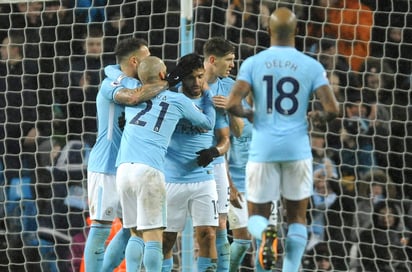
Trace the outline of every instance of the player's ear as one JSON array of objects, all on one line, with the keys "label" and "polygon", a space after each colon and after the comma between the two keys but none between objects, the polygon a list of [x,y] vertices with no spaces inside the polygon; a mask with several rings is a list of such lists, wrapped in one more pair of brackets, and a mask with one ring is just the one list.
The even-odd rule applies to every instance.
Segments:
[{"label": "player's ear", "polygon": [[167,79],[166,78],[166,72],[162,71],[160,72],[159,73],[159,78],[163,80]]},{"label": "player's ear", "polygon": [[216,58],[214,55],[210,55],[208,58],[209,63],[213,64],[215,62]]}]

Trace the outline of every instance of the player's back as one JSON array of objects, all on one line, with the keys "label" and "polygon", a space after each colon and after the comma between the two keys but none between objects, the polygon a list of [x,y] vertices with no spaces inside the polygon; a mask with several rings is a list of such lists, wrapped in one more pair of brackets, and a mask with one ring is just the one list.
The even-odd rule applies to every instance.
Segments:
[{"label": "player's back", "polygon": [[[110,78],[105,78],[102,83],[96,98],[98,128],[97,139],[90,154],[88,168],[89,171],[112,174],[116,173],[115,163],[120,144],[122,132],[117,121],[124,111],[124,106],[114,102],[114,95],[116,91],[122,88],[119,84],[115,84]],[[136,80],[136,88],[140,82]]]},{"label": "player's back", "polygon": [[311,156],[309,143],[307,121],[306,117],[309,102],[313,93],[318,87],[328,84],[325,71],[319,62],[291,47],[273,46],[248,59],[243,63],[238,75],[238,79],[248,81],[251,85],[253,90],[254,110],[254,125],[253,138],[251,146],[251,159],[258,161],[271,161],[304,159]]},{"label": "player's back", "polygon": [[[170,141],[171,136],[179,120],[185,118],[191,121],[193,125],[201,127],[205,129],[211,129],[214,123],[214,113],[212,117],[205,115],[194,105],[192,101],[183,94],[170,91],[164,91],[154,98],[148,101],[132,107],[128,106],[125,109],[126,124],[124,129],[119,153],[117,161],[117,165],[126,162],[142,163],[163,171],[164,158]],[[213,106],[208,95],[207,109],[204,113],[209,112]]]}]

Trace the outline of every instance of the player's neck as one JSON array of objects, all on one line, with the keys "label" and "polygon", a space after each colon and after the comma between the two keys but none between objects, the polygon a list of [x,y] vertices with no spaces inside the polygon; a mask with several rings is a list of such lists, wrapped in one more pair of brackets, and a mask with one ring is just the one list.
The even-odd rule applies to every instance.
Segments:
[{"label": "player's neck", "polygon": [[138,76],[134,73],[134,69],[125,65],[121,64],[120,65],[120,69],[126,76],[135,78]]},{"label": "player's neck", "polygon": [[202,97],[202,93],[201,93],[197,95],[193,95],[187,92],[183,91],[183,92],[185,95],[186,96],[191,99],[197,99],[201,97]]},{"label": "player's neck", "polygon": [[271,45],[274,46],[282,46],[295,47],[295,43],[294,39],[283,40],[277,39],[274,37],[272,37],[271,41]]},{"label": "player's neck", "polygon": [[206,72],[205,75],[205,77],[207,81],[207,83],[212,84],[216,82],[218,78],[218,76],[214,74],[214,73],[210,71],[211,72]]}]

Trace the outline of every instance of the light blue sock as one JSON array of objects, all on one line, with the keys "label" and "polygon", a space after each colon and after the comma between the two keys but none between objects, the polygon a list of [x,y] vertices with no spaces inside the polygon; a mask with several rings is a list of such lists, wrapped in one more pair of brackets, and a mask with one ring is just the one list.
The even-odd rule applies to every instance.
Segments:
[{"label": "light blue sock", "polygon": [[265,269],[261,267],[259,260],[259,249],[262,241],[260,240],[262,239],[257,239],[255,240],[256,244],[255,261],[255,271],[258,272],[267,272],[272,270],[265,270]]},{"label": "light blue sock", "polygon": [[282,271],[289,272],[297,272],[299,269],[307,242],[308,237],[307,233],[307,229],[305,225],[296,223],[293,223],[288,226],[287,236],[285,240],[285,258],[284,256]]},{"label": "light blue sock", "polygon": [[237,272],[239,269],[239,267],[242,262],[244,257],[245,257],[246,253],[249,248],[252,241],[250,240],[237,239],[233,239],[233,241],[231,245],[230,246],[230,264],[229,271],[232,272]]},{"label": "light blue sock", "polygon": [[217,268],[216,260],[212,260],[211,258],[202,257],[198,257],[197,262],[197,271],[200,272],[215,272]]},{"label": "light blue sock", "polygon": [[105,250],[105,244],[111,230],[111,225],[105,224],[93,223],[90,228],[86,242],[84,252],[84,257],[85,267],[86,271],[91,272],[100,272],[103,262]]},{"label": "light blue sock", "polygon": [[227,272],[229,271],[230,261],[230,244],[227,235],[227,230],[225,229],[218,229],[216,232],[216,247],[218,256],[217,263],[217,271],[220,272]]},{"label": "light blue sock", "polygon": [[251,235],[256,239],[262,240],[262,234],[265,229],[268,225],[268,219],[265,218],[265,217],[258,215],[253,215],[249,217],[248,222],[248,230]]},{"label": "light blue sock", "polygon": [[163,259],[162,268],[162,272],[171,272],[173,267],[173,257],[167,259]]},{"label": "light blue sock", "polygon": [[243,260],[251,244],[251,240],[238,239],[234,239],[231,245],[230,252],[230,272],[237,272],[241,263]]},{"label": "light blue sock", "polygon": [[140,269],[142,262],[144,252],[145,248],[145,244],[142,238],[135,236],[131,236],[127,244],[125,254],[126,263],[127,271],[140,271]]},{"label": "light blue sock", "polygon": [[118,267],[123,260],[125,256],[125,252],[128,241],[131,235],[129,229],[121,228],[116,234],[110,242],[106,249],[103,263],[102,268],[102,272],[111,272],[117,267]]},{"label": "light blue sock", "polygon": [[143,258],[143,263],[145,267],[145,271],[148,272],[156,272],[161,271],[162,267],[163,254],[162,253],[162,244],[161,242],[153,241],[149,241],[145,243],[145,252]]}]

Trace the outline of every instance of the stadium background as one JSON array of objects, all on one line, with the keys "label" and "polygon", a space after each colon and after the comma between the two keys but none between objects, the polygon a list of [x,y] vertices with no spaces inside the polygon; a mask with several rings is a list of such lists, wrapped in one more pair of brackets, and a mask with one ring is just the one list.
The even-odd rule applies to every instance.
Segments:
[{"label": "stadium background", "polygon": [[[87,154],[95,139],[95,121],[94,98],[101,80],[104,65],[114,63],[113,50],[117,40],[133,36],[147,39],[152,54],[163,59],[169,68],[173,67],[182,52],[181,32],[193,30],[193,50],[201,54],[203,43],[211,36],[222,36],[233,42],[237,50],[236,66],[232,74],[234,78],[242,60],[269,46],[266,21],[270,10],[280,5],[290,6],[297,14],[299,22],[296,44],[299,50],[319,58],[320,48],[342,39],[343,32],[332,38],[324,32],[328,15],[320,6],[323,1],[315,0],[285,1],[271,1],[261,0],[241,1],[215,0],[193,1],[193,13],[186,26],[181,25],[181,0],[132,1],[124,0],[63,1],[0,1],[0,39],[17,36],[16,45],[22,46],[23,70],[14,74],[13,66],[2,53],[2,68],[0,76],[0,130],[2,165],[0,200],[1,223],[0,271],[24,271],[37,268],[39,262],[37,241],[39,237],[51,236],[58,252],[70,251],[71,259],[61,261],[77,268],[80,261],[84,235],[87,231],[86,218],[84,162],[87,162]],[[369,52],[371,68],[342,70],[338,67],[332,67],[341,75],[342,107],[357,99],[370,109],[376,102],[383,104],[388,113],[387,119],[377,120],[386,130],[382,133],[376,129],[364,135],[359,127],[354,133],[356,145],[350,148],[342,144],[340,131],[328,126],[318,133],[326,139],[326,149],[337,166],[337,176],[332,178],[333,187],[338,199],[335,206],[324,210],[327,233],[333,233],[326,242],[328,255],[332,254],[333,271],[345,271],[361,266],[353,251],[364,242],[359,240],[361,229],[356,214],[372,215],[371,211],[363,210],[362,202],[369,201],[368,189],[370,184],[377,181],[382,175],[374,174],[370,177],[352,169],[354,175],[347,175],[345,159],[349,152],[356,153],[362,150],[362,144],[366,138],[375,159],[374,169],[382,170],[386,201],[396,202],[401,225],[396,231],[397,235],[408,238],[412,229],[412,196],[411,87],[412,31],[411,0],[375,1],[358,1],[369,8],[373,19],[370,29]],[[377,87],[385,100],[373,99],[361,95],[353,97],[351,90],[356,89],[361,94],[368,93],[366,78],[372,72],[378,73],[381,84]],[[104,52],[94,56],[85,52],[83,47],[88,36],[103,37]],[[57,152],[60,159],[53,164],[44,158],[53,153],[55,145],[68,152]],[[408,246],[395,245],[411,257],[411,241]],[[352,168],[372,168],[356,159]],[[32,126],[39,131],[35,138],[29,137]],[[313,262],[320,253],[316,253],[314,258],[308,253],[306,261]],[[343,115],[338,125],[348,126]],[[351,45],[355,46],[359,37],[355,35]],[[309,223],[313,218],[313,213],[308,213]],[[66,242],[67,235],[72,241],[71,245]],[[66,236],[57,238],[57,232]],[[246,261],[243,269],[249,269]],[[232,16],[227,18],[228,9]],[[62,226],[55,223],[64,221]]]}]

